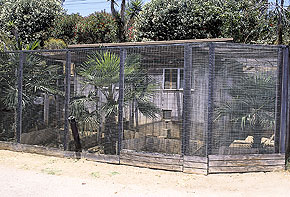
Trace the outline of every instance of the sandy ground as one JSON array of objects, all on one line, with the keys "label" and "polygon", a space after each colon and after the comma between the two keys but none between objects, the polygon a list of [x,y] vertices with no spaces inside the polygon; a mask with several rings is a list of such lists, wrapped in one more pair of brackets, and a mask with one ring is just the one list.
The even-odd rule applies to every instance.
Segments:
[{"label": "sandy ground", "polygon": [[272,196],[290,196],[290,172],[253,173],[212,175],[207,176],[201,175],[196,175],[134,167],[119,165],[106,164],[83,160],[79,160],[51,157],[34,154],[22,153],[0,150],[0,196],[54,196],[224,196]]}]

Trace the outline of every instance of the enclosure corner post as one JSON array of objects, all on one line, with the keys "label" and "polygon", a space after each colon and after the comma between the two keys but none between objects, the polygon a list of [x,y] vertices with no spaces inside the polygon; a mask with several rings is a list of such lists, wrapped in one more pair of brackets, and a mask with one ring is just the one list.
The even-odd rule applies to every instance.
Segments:
[{"label": "enclosure corner post", "polygon": [[183,155],[188,155],[189,153],[189,144],[191,125],[191,109],[192,111],[191,105],[192,101],[191,100],[191,86],[192,62],[192,46],[188,44],[184,44],[184,79],[183,100],[183,111],[182,118],[183,116],[182,129],[182,142],[181,151]]},{"label": "enclosure corner post", "polygon": [[118,147],[117,154],[120,155],[122,138],[123,134],[123,114],[124,96],[124,66],[125,62],[126,50],[121,48],[120,51],[120,64],[119,81],[119,90],[118,107]]},{"label": "enclosure corner post", "polygon": [[66,58],[65,75],[65,104],[64,125],[64,137],[63,142],[64,150],[67,150],[68,148],[68,142],[69,124],[69,112],[70,94],[71,76],[71,52],[68,50],[66,53]]},{"label": "enclosure corner post", "polygon": [[282,83],[283,64],[283,48],[281,47],[278,48],[277,67],[277,75],[276,90],[276,94],[275,113],[275,130],[274,139],[275,153],[279,153],[280,142],[280,138],[281,116],[281,101]]},{"label": "enclosure corner post", "polygon": [[17,92],[18,92],[17,108],[16,117],[17,115],[16,124],[16,142],[19,143],[21,142],[22,124],[22,111],[23,105],[22,101],[23,87],[23,67],[25,59],[25,55],[23,51],[21,51],[20,54],[18,71],[17,80]]},{"label": "enclosure corner post", "polygon": [[283,49],[283,60],[282,79],[282,85],[281,104],[281,109],[280,130],[280,134],[279,143],[280,141],[279,152],[281,153],[285,153],[286,149],[286,143],[287,123],[287,118],[288,112],[287,114],[288,108],[288,84],[289,64],[289,49],[290,48],[286,47],[284,48]]},{"label": "enclosure corner post", "polygon": [[205,133],[206,139],[206,154],[207,156],[211,154],[212,150],[212,133],[213,125],[212,127],[213,121],[213,103],[214,83],[214,79],[215,59],[215,45],[214,43],[210,43],[209,46],[209,58],[208,77],[208,95],[207,110],[206,135]]}]

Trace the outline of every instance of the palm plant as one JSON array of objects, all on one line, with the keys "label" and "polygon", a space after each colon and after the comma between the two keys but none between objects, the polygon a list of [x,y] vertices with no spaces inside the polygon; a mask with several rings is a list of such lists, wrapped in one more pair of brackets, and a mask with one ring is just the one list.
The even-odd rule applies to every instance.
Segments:
[{"label": "palm plant", "polygon": [[[34,53],[26,53],[24,60],[23,73],[23,91],[22,93],[23,113],[32,109],[34,105],[34,101],[37,96],[43,93],[48,94],[59,95],[63,95],[62,91],[58,90],[56,86],[56,81],[61,78],[58,74],[58,66],[54,65],[48,65],[42,56],[38,54]],[[0,64],[0,77],[1,97],[0,99],[1,111],[5,111],[13,114],[16,114],[17,97],[18,93],[17,86],[17,72],[20,59],[19,52],[5,52],[1,53]],[[17,44],[11,47],[21,50],[25,49],[29,50],[33,50],[37,48],[40,42],[35,42],[24,47],[20,41]]]},{"label": "palm plant", "polygon": [[243,75],[228,89],[228,93],[231,98],[230,101],[224,103],[220,106],[215,108],[215,121],[225,116],[229,117],[231,122],[235,128],[239,128],[244,131],[244,130],[250,132],[254,137],[254,142],[253,147],[258,148],[261,144],[261,138],[263,134],[263,131],[270,130],[274,130],[275,120],[275,100],[276,96],[275,91],[275,79],[270,75],[259,73],[257,74],[249,73]]},{"label": "palm plant", "polygon": [[[116,118],[118,111],[118,91],[120,58],[116,54],[105,51],[95,52],[88,56],[87,61],[82,64],[80,69],[77,74],[82,77],[83,88],[90,86],[91,88],[90,92],[86,95],[78,96],[73,99],[71,103],[71,114],[77,118],[80,125],[86,125],[91,128],[100,124],[103,116],[104,120],[104,150],[105,154],[116,154],[117,128]],[[143,70],[139,69],[139,64],[140,64],[138,56],[134,54],[126,58],[124,74],[125,76],[125,100],[124,104],[127,105],[132,101],[138,103],[138,109],[145,115],[152,117],[158,112],[158,109],[151,103],[147,99],[150,97],[149,90],[153,85],[149,85],[154,81],[146,77],[138,78]],[[141,83],[145,81],[147,80],[147,86],[143,86],[141,91]],[[144,105],[149,105],[145,107]]]}]

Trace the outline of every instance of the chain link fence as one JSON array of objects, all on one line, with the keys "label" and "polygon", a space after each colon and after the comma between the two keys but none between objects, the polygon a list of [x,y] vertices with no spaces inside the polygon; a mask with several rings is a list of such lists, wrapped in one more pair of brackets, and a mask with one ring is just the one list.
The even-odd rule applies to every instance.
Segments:
[{"label": "chain link fence", "polygon": [[285,140],[287,125],[283,125],[288,113],[282,110],[287,104],[287,84],[283,84],[287,78],[282,72],[288,64],[288,49],[282,46],[268,46],[214,43],[192,43],[190,44],[181,44],[104,47],[84,49],[25,51],[7,52],[0,54],[0,94],[0,140],[70,150],[85,151],[96,154],[118,155],[123,150],[142,152],[195,156],[246,154],[259,154],[285,152]]}]

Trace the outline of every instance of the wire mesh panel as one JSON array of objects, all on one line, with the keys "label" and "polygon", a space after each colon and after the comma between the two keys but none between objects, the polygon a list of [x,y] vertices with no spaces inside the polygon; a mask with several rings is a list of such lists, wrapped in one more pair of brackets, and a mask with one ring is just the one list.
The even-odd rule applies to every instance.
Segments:
[{"label": "wire mesh panel", "polygon": [[132,47],[126,49],[125,74],[125,97],[124,120],[124,134],[122,144],[122,148],[138,151],[142,151],[158,153],[177,154],[181,154],[181,132],[182,124],[183,78],[184,72],[183,70],[184,54],[182,45],[173,45],[171,46]]},{"label": "wire mesh panel", "polygon": [[[120,50],[117,48],[97,48],[99,49],[77,50],[71,51],[71,63],[75,69],[71,81],[70,112],[70,116],[74,117],[77,123],[76,125],[80,135],[82,149],[86,150],[92,153],[101,154],[108,154],[113,155],[118,153],[118,109],[119,88],[120,58]],[[70,143],[71,149],[74,147],[74,143]]]},{"label": "wire mesh panel", "polygon": [[190,132],[186,136],[188,143],[186,143],[186,155],[201,156],[206,156],[206,146],[208,109],[208,94],[209,60],[209,49],[208,44],[197,44],[191,46],[192,50],[190,55],[192,55],[191,71],[190,78],[186,79],[190,85],[191,102],[189,107],[190,109],[185,113],[190,113]]},{"label": "wire mesh panel", "polygon": [[0,141],[13,141],[15,138],[16,128],[16,124],[17,98],[17,79],[19,63],[19,53],[12,53],[5,52],[7,53],[0,53]]},{"label": "wire mesh panel", "polygon": [[226,44],[216,44],[215,48],[214,82],[213,80],[213,105],[212,140],[209,142],[212,149],[211,154],[239,154],[262,153],[274,153],[274,140],[276,128],[277,110],[277,105],[280,101],[277,91],[278,91],[278,47],[257,46]]},{"label": "wire mesh panel", "polygon": [[23,56],[23,78],[22,82],[23,84],[22,101],[23,105],[22,110],[22,126],[21,143],[26,144],[36,145],[59,148],[62,147],[63,142],[64,124],[64,114],[63,116],[64,108],[64,78],[65,52],[52,52],[25,52]]}]

